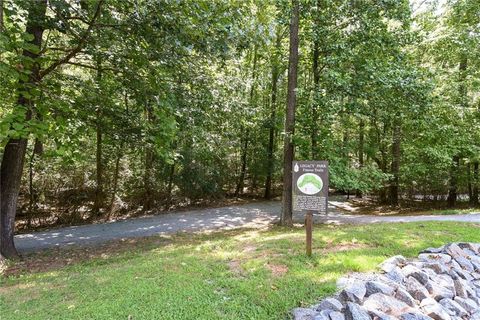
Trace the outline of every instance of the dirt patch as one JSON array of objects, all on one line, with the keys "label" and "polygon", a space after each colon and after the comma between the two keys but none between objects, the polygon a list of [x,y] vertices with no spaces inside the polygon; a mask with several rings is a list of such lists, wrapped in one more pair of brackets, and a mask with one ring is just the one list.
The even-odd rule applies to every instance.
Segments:
[{"label": "dirt patch", "polygon": [[236,276],[243,277],[245,276],[245,270],[242,268],[240,260],[233,260],[228,263],[228,266],[231,272],[235,274]]},{"label": "dirt patch", "polygon": [[265,266],[268,270],[270,270],[273,276],[278,277],[282,276],[288,272],[288,268],[286,265],[280,264],[267,263]]},{"label": "dirt patch", "polygon": [[329,253],[346,251],[360,249],[372,248],[373,247],[362,243],[353,242],[349,242],[347,243],[342,243],[334,245],[334,244],[329,243],[325,248],[321,250],[323,254]]},{"label": "dirt patch", "polygon": [[94,259],[106,259],[112,257],[119,256],[127,252],[135,252],[140,253],[155,249],[159,246],[164,246],[173,242],[170,238],[162,237],[147,237],[112,241],[99,246],[91,247],[69,247],[68,249],[58,248],[45,250],[23,256],[21,260],[11,262],[1,270],[0,275],[8,277],[31,273],[47,272],[57,270],[65,267],[71,265]]}]

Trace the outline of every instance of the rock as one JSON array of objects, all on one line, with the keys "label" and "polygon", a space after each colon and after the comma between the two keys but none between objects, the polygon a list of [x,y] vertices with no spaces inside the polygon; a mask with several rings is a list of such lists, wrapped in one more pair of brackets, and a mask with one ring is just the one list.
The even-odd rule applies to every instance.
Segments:
[{"label": "rock", "polygon": [[416,304],[416,300],[412,297],[410,293],[408,293],[405,289],[401,288],[398,288],[394,296],[394,297],[400,301],[401,301],[412,307],[414,307]]},{"label": "rock", "polygon": [[417,260],[406,261],[402,256],[396,256],[386,260],[380,266],[384,273],[352,273],[345,277],[338,280],[337,284],[342,287],[337,295],[323,300],[313,308],[298,308],[293,311],[295,319],[312,320],[365,320],[369,319],[382,320],[469,320],[480,320],[480,244],[454,243],[438,249],[432,248],[423,251]]},{"label": "rock", "polygon": [[445,308],[450,315],[456,315],[462,317],[466,315],[467,315],[467,311],[455,301],[451,299],[441,299],[439,303]]},{"label": "rock", "polygon": [[467,258],[463,257],[455,257],[455,261],[465,270],[471,273],[472,272],[476,269],[474,267],[472,264]]},{"label": "rock", "polygon": [[429,293],[427,289],[416,279],[412,277],[408,277],[405,284],[406,290],[413,298],[419,301],[421,301],[424,299],[429,297]]},{"label": "rock", "polygon": [[418,271],[410,274],[410,276],[414,278],[424,286],[428,284],[429,280],[429,276],[423,271]]},{"label": "rock", "polygon": [[330,310],[321,310],[320,313],[315,316],[314,320],[330,320],[330,316],[329,316],[331,312],[334,312]]},{"label": "rock", "polygon": [[405,265],[406,264],[406,260],[403,256],[399,255],[395,256],[394,256],[386,260],[379,265],[380,269],[386,273],[390,272],[390,271],[396,267]]},{"label": "rock", "polygon": [[447,281],[441,278],[436,278],[440,281],[429,281],[428,286],[425,286],[428,290],[431,295],[435,300],[439,301],[445,298],[448,298],[452,299],[455,295],[455,290],[452,282],[452,284],[451,284]]},{"label": "rock", "polygon": [[430,317],[436,320],[451,320],[451,318],[449,314],[436,300],[431,298],[427,298],[422,301],[420,305],[424,313]]},{"label": "rock", "polygon": [[452,243],[445,247],[444,252],[446,253],[456,260],[456,258],[462,257],[466,258],[467,256],[467,255],[457,244],[453,243]]},{"label": "rock", "polygon": [[409,310],[411,308],[407,304],[392,297],[381,293],[375,293],[366,299],[363,305],[368,311],[372,311],[376,310],[391,314],[401,314]]},{"label": "rock", "polygon": [[457,244],[462,250],[468,249],[475,253],[476,255],[480,253],[480,244],[478,243],[457,243]]},{"label": "rock", "polygon": [[432,262],[434,263],[427,263],[424,265],[426,269],[427,268],[428,268],[432,270],[437,274],[443,274],[448,273],[448,268],[443,265],[437,262]]},{"label": "rock", "polygon": [[423,253],[418,256],[418,258],[422,261],[430,263],[436,263],[434,262],[445,264],[449,263],[452,259],[450,255],[442,253]]},{"label": "rock", "polygon": [[473,300],[469,299],[466,299],[458,296],[454,298],[455,303],[456,302],[468,312],[471,313],[475,311],[477,311],[478,306]]},{"label": "rock", "polygon": [[419,267],[409,264],[407,265],[401,269],[402,274],[406,277],[410,276],[413,273],[417,272],[421,272],[421,269]]},{"label": "rock", "polygon": [[344,308],[343,307],[342,303],[338,300],[334,298],[327,298],[323,300],[322,300],[318,306],[317,305],[317,309],[318,311],[325,310],[340,311]]},{"label": "rock", "polygon": [[405,277],[401,271],[402,270],[398,267],[394,267],[391,271],[387,272],[384,276],[392,281],[396,283],[402,283]]},{"label": "rock", "polygon": [[446,246],[442,246],[438,248],[428,248],[421,251],[420,254],[425,253],[442,253],[444,251],[444,247]]},{"label": "rock", "polygon": [[371,318],[367,312],[367,311],[357,304],[351,302],[347,302],[345,316],[345,320],[371,320]]},{"label": "rock", "polygon": [[318,314],[317,312],[311,309],[305,308],[295,308],[292,312],[294,320],[314,320],[315,318]]},{"label": "rock", "polygon": [[345,320],[345,315],[340,312],[334,311],[329,314],[330,320]]},{"label": "rock", "polygon": [[468,298],[468,292],[467,294],[466,284],[465,280],[463,280],[457,279],[459,280],[454,280],[454,288],[457,296],[464,298]]},{"label": "rock", "polygon": [[374,310],[375,311],[371,311],[369,310],[368,312],[370,316],[371,316],[373,320],[396,320],[396,318],[392,316],[386,314],[380,311]]},{"label": "rock", "polygon": [[330,318],[328,314],[326,316],[325,313],[319,313],[321,314],[317,314],[313,319],[314,320],[330,320]]},{"label": "rock", "polygon": [[364,284],[358,281],[342,290],[340,294],[341,300],[342,298],[345,302],[349,302],[361,303],[366,293],[366,288]]},{"label": "rock", "polygon": [[428,316],[424,315],[420,313],[414,312],[408,312],[410,313],[405,313],[401,315],[400,315],[399,319],[402,320],[432,320],[432,318]]},{"label": "rock", "polygon": [[467,319],[472,320],[480,320],[480,311],[478,311],[474,313]]},{"label": "rock", "polygon": [[377,281],[369,281],[365,283],[366,291],[366,297],[376,293],[382,293],[388,295],[392,295],[394,292],[394,288],[391,287],[381,282]]}]

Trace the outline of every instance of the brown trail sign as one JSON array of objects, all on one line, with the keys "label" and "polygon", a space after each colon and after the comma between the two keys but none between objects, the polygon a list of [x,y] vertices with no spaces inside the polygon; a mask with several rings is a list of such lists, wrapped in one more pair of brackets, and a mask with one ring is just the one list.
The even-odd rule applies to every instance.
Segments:
[{"label": "brown trail sign", "polygon": [[328,194],[329,186],[328,165],[328,161],[293,161],[292,165],[293,169],[292,189],[293,195],[293,211],[306,213],[305,221],[306,233],[306,254],[311,257],[312,245],[312,236],[313,212],[318,213],[327,214],[328,208]]}]

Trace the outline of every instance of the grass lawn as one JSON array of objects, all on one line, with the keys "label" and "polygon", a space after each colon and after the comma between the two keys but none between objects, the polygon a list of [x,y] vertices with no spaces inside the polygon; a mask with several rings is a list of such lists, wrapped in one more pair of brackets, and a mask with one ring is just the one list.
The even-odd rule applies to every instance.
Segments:
[{"label": "grass lawn", "polygon": [[240,230],[197,235],[182,234],[167,238],[155,237],[112,243],[98,248],[48,251],[28,256],[24,262],[11,266],[13,274],[0,278],[0,319],[237,319],[284,319],[292,308],[312,304],[319,298],[334,293],[336,279],[349,271],[372,271],[383,259],[396,254],[414,256],[423,248],[455,241],[480,242],[480,227],[472,224],[431,222],[433,223],[379,224],[364,226],[316,226],[314,234],[314,256],[308,259],[304,254],[304,230],[299,228],[289,229],[274,227],[268,230]]}]

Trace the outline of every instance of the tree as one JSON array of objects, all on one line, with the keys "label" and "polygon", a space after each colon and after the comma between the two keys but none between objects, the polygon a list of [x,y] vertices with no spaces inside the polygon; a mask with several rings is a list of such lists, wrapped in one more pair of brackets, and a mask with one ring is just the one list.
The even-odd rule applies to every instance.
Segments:
[{"label": "tree", "polygon": [[286,225],[292,225],[292,169],[294,157],[294,145],[295,121],[296,99],[297,84],[298,62],[299,58],[298,54],[299,40],[299,0],[291,0],[292,8],[290,28],[290,43],[289,56],[288,79],[288,83],[287,100],[285,120],[284,153],[283,180],[283,206],[281,220],[281,224]]}]

